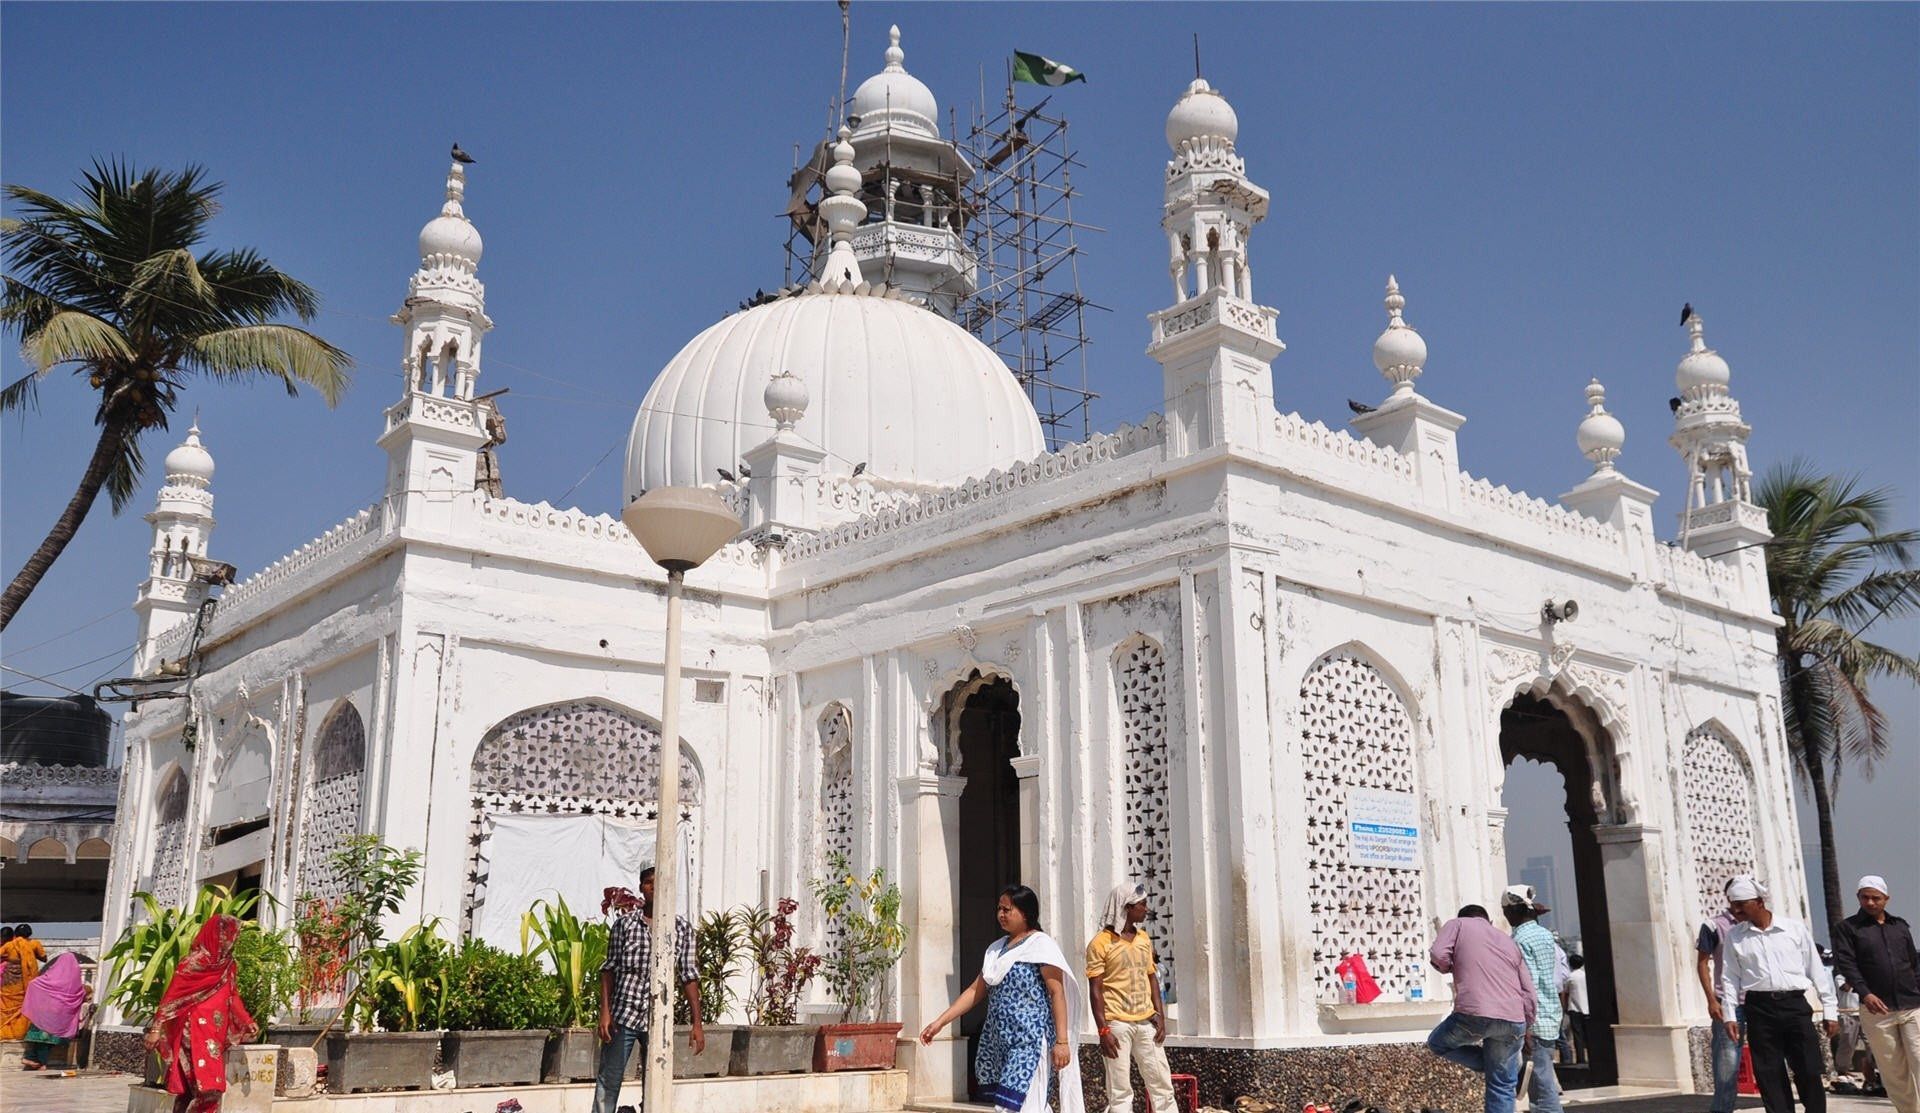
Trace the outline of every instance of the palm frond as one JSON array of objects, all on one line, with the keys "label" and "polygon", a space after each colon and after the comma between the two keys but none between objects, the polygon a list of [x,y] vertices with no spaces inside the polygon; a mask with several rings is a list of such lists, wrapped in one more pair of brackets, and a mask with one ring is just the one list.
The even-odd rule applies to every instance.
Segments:
[{"label": "palm frond", "polygon": [[64,310],[57,313],[41,327],[27,337],[23,345],[23,359],[41,375],[60,363],[76,361],[102,364],[132,359],[133,351],[126,338],[116,326],[93,315],[76,310]]},{"label": "palm frond", "polygon": [[138,432],[130,432],[120,441],[103,486],[110,498],[113,512],[119,514],[139,491],[144,468],[144,456]]},{"label": "palm frond", "polygon": [[152,296],[197,305],[211,304],[216,298],[214,288],[202,274],[198,262],[189,248],[182,246],[167,248],[135,264],[128,294]]},{"label": "palm frond", "polygon": [[292,395],[301,383],[314,387],[330,405],[336,404],[348,385],[352,359],[347,353],[301,328],[282,324],[261,324],[233,327],[194,338],[182,362],[191,368],[218,377],[245,377],[266,373],[281,379]]},{"label": "palm frond", "polygon": [[1903,568],[1871,573],[1822,601],[1819,612],[1851,627],[1863,628],[1866,623],[1884,618],[1897,620],[1920,610],[1920,569]]},{"label": "palm frond", "polygon": [[39,377],[38,372],[30,372],[0,390],[0,413],[30,406],[37,408],[37,384]]}]

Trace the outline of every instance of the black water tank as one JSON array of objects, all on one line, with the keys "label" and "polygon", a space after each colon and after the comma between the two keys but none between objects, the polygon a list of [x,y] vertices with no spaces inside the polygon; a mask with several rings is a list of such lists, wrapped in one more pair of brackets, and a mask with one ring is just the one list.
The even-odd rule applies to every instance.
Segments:
[{"label": "black water tank", "polygon": [[102,767],[108,764],[113,718],[90,697],[82,695],[56,697],[0,692],[0,762],[29,764]]}]

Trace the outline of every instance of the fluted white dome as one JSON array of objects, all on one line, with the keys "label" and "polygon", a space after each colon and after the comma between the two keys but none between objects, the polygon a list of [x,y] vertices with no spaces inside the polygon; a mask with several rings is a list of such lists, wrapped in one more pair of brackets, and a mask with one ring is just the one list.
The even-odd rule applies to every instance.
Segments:
[{"label": "fluted white dome", "polygon": [[479,263],[483,250],[483,241],[476,227],[463,217],[442,214],[432,219],[422,228],[419,238],[419,248],[423,263],[440,257],[450,257],[474,266]]},{"label": "fluted white dome", "polygon": [[792,371],[810,399],[795,432],[828,452],[825,470],[844,475],[862,461],[873,478],[923,484],[951,483],[1042,454],[1046,447],[1035,411],[1011,373],[990,349],[953,323],[911,302],[875,294],[809,292],[783,297],[728,316],[698,335],[673,358],[650,388],[631,427],[624,497],[658,486],[712,484],[720,467],[733,471],[745,453],[774,432],[767,410],[767,386],[780,371]]},{"label": "fluted white dome", "polygon": [[184,476],[210,482],[215,472],[214,460],[201,443],[197,422],[189,431],[186,441],[169,452],[164,461],[164,472],[167,477]]},{"label": "fluted white dome", "polygon": [[860,135],[888,129],[914,131],[933,137],[938,137],[938,106],[932,90],[904,69],[904,53],[900,46],[900,31],[897,25],[889,29],[890,43],[884,55],[886,64],[882,71],[868,78],[859,85],[849,102],[848,114],[860,118],[853,134]]},{"label": "fluted white dome", "polygon": [[1166,122],[1166,137],[1170,147],[1178,154],[1184,144],[1197,139],[1208,138],[1231,144],[1237,137],[1238,124],[1237,115],[1229,103],[1203,79],[1196,78],[1170,112]]}]

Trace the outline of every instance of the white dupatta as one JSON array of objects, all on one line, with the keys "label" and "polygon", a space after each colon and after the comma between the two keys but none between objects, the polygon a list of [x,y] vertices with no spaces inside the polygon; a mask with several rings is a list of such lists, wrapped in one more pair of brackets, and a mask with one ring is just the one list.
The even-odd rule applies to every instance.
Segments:
[{"label": "white dupatta", "polygon": [[[990,986],[998,986],[1015,964],[1023,962],[1055,967],[1062,972],[1065,994],[1069,1059],[1067,1067],[1059,1072],[1060,1110],[1077,1111],[1085,1107],[1078,1064],[1078,1053],[1083,1027],[1082,1014],[1087,1007],[1072,967],[1056,942],[1042,931],[1032,931],[1017,945],[1008,948],[1005,935],[990,945],[983,960],[982,979]],[[1019,1113],[1045,1113],[1048,1109],[1048,1078],[1051,1067],[1051,1046],[1042,1049],[1036,1070]]]}]

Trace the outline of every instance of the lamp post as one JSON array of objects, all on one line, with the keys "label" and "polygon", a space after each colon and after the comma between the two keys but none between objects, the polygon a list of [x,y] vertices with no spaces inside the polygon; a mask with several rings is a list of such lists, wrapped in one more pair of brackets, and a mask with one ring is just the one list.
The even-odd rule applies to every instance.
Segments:
[{"label": "lamp post", "polygon": [[702,488],[667,487],[650,490],[624,507],[622,521],[649,556],[668,573],[662,724],[656,808],[655,886],[651,920],[651,1007],[643,1097],[646,1113],[670,1113],[672,1106],[673,1004],[675,990],[674,931],[679,888],[677,842],[679,798],[678,692],[680,681],[681,600],[685,572],[702,564],[740,531],[740,520],[716,491]]}]

